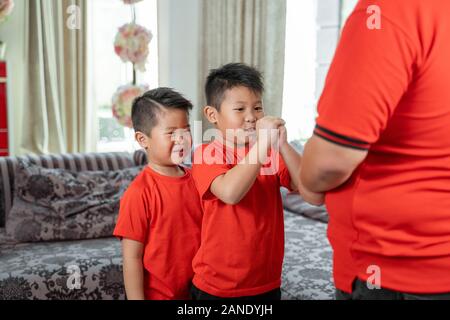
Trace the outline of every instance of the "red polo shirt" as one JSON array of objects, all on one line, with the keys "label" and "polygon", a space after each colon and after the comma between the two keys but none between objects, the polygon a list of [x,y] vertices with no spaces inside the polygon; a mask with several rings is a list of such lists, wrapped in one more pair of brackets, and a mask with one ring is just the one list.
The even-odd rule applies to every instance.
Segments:
[{"label": "red polo shirt", "polygon": [[[378,266],[381,271],[381,287],[409,293],[450,293],[450,0],[374,0],[360,2],[346,24],[318,106],[319,113],[315,134],[331,142],[355,149],[368,150],[368,156],[346,184],[326,195],[326,203],[330,213],[329,238],[334,250],[334,274],[336,287],[351,293],[351,284],[355,276],[365,280],[372,274],[367,270],[371,266]],[[381,29],[370,30],[367,26],[369,15],[366,10],[371,5],[378,5],[381,13]]]}]

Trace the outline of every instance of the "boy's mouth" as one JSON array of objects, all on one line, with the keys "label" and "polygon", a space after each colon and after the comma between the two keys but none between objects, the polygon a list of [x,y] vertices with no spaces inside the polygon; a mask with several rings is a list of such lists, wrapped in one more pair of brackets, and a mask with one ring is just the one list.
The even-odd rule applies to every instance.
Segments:
[{"label": "boy's mouth", "polygon": [[256,128],[247,128],[243,130],[245,131],[244,132],[247,138],[248,138],[256,136]]},{"label": "boy's mouth", "polygon": [[176,148],[178,149],[173,149],[172,152],[172,154],[175,154],[180,157],[183,157],[185,154],[184,148]]}]

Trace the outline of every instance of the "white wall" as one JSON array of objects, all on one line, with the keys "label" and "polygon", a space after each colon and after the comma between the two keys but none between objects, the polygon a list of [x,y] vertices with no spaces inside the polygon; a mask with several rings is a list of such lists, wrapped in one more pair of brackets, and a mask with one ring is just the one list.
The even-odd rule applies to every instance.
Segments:
[{"label": "white wall", "polygon": [[200,87],[204,85],[198,81],[199,75],[199,53],[200,55],[199,33],[201,14],[200,0],[158,0],[158,7],[159,67],[159,85],[171,87],[181,92],[193,103],[195,108],[199,108],[198,93]]},{"label": "white wall", "polygon": [[344,20],[351,11],[357,0],[287,0],[288,9],[287,14],[285,78],[284,82],[283,119],[302,119],[298,121],[287,121],[287,127],[289,139],[297,139],[306,140],[312,135],[315,125],[315,119],[317,115],[317,103],[323,90],[326,77],[336,49],[340,34],[341,20]]},{"label": "white wall", "polygon": [[342,0],[319,0],[317,4],[318,5],[317,12],[317,54],[316,65],[317,69],[316,76],[316,98],[319,99],[324,87],[327,74],[337,46],[340,34],[340,23],[342,4]]},{"label": "white wall", "polygon": [[316,112],[316,95],[315,97],[316,83],[317,29],[317,0],[287,0],[286,35],[285,58],[282,118],[287,120],[286,125],[289,140],[306,139],[310,137],[314,128]]},{"label": "white wall", "polygon": [[25,15],[26,0],[15,0],[15,6],[13,11],[6,21],[0,25],[0,40],[7,43],[6,55],[5,60],[7,61],[8,75],[8,81],[7,85],[8,95],[9,141],[11,155],[15,155],[19,153],[19,146],[21,135],[22,113],[20,109],[23,103],[23,98],[26,93],[26,89],[24,85],[25,73],[24,69],[25,61],[25,30],[26,26]]}]

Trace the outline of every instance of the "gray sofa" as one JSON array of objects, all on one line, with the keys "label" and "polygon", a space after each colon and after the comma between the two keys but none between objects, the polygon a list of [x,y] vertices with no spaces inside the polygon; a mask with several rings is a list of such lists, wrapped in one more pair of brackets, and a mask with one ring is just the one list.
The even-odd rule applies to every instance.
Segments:
[{"label": "gray sofa", "polygon": [[[31,299],[94,300],[101,299],[108,300],[125,298],[122,274],[122,263],[120,242],[112,237],[71,241],[65,241],[18,243],[8,238],[4,228],[13,197],[15,168],[19,158],[0,158],[0,300],[9,299]],[[326,223],[316,220],[304,217],[300,211],[296,213],[286,210],[285,215],[286,241],[286,251],[283,272],[282,294],[284,299],[292,300],[297,299],[334,299],[334,289],[331,278],[331,250],[326,237]],[[133,155],[124,153],[64,155],[55,156],[27,157],[32,162],[44,167],[68,169],[74,171],[116,170],[146,164],[145,153],[138,152]]]}]

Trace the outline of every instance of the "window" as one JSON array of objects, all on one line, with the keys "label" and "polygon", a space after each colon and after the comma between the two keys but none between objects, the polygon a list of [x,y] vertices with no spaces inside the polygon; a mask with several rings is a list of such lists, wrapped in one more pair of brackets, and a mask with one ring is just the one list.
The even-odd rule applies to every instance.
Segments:
[{"label": "window", "polygon": [[[120,125],[112,115],[111,104],[112,97],[119,86],[131,83],[133,74],[131,63],[123,63],[114,51],[114,41],[118,28],[124,24],[132,21],[131,7],[125,4],[120,0],[97,0],[88,2],[89,21],[88,40],[88,71],[89,75],[88,94],[88,103],[93,113],[97,118],[95,131],[97,135],[97,152],[126,151],[131,152],[139,148],[134,139],[134,134],[133,130]],[[136,10],[136,22],[150,30],[153,34],[153,38],[150,44],[148,61],[145,73],[137,72],[137,84],[146,84],[151,88],[158,87],[157,6],[157,0],[144,0],[135,4]]]},{"label": "window", "polygon": [[285,67],[284,82],[283,105],[282,115],[283,119],[289,119],[286,124],[289,140],[299,139],[304,140],[310,137],[314,126],[314,119],[316,111],[315,87],[316,77],[316,45],[317,41],[316,28],[317,5],[316,0],[287,0],[286,35]]},{"label": "window", "polygon": [[282,118],[289,119],[286,125],[288,132],[289,140],[299,139],[303,142],[310,138],[314,130],[318,99],[320,97],[328,70],[333,57],[343,23],[356,5],[357,0],[287,0],[286,44],[285,59],[285,69]]},{"label": "window", "polygon": [[352,12],[356,5],[358,1],[359,0],[342,0],[342,9],[341,14],[342,28],[344,25],[344,23]]}]

